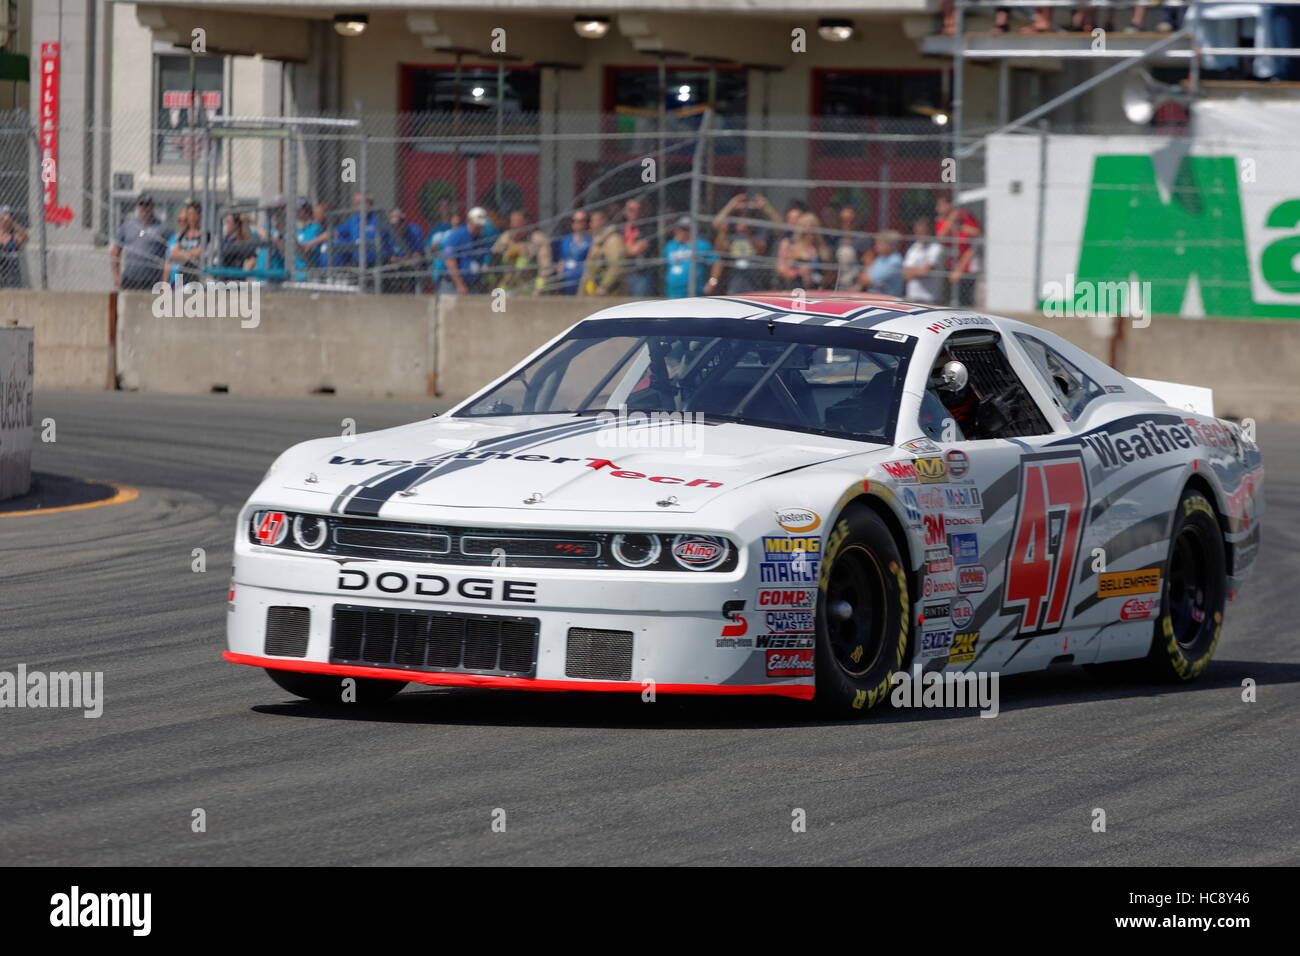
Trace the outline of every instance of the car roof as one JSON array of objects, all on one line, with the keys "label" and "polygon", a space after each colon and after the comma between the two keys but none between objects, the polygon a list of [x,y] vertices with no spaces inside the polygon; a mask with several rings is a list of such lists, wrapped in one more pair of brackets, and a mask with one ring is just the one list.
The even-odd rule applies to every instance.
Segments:
[{"label": "car roof", "polygon": [[744,318],[770,320],[812,325],[846,326],[856,328],[879,328],[883,323],[916,317],[917,321],[904,328],[890,329],[916,335],[927,326],[919,317],[924,314],[950,311],[945,307],[909,302],[895,297],[862,293],[813,292],[803,296],[795,296],[787,291],[640,301],[612,307],[591,315],[587,321],[614,318],[657,317]]}]

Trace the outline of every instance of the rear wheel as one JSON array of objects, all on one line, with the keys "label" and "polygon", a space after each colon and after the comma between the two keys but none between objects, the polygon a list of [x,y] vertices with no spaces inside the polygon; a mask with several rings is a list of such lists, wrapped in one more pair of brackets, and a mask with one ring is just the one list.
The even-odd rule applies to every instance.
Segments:
[{"label": "rear wheel", "polygon": [[1188,681],[1199,677],[1207,667],[1219,640],[1227,595],[1226,554],[1222,533],[1211,503],[1198,491],[1187,489],[1180,499],[1171,536],[1170,553],[1163,582],[1161,608],[1147,662],[1154,675],[1170,681]]},{"label": "rear wheel", "polygon": [[[349,702],[364,704],[377,704],[388,700],[402,690],[406,683],[402,681],[361,678],[347,678],[326,674],[312,674],[267,668],[266,673],[280,687],[292,694],[315,702],[338,704]],[[343,680],[355,681],[355,690],[345,698]]]},{"label": "rear wheel", "polygon": [[889,699],[892,674],[905,668],[909,655],[911,607],[903,558],[893,537],[883,520],[868,508],[858,506],[845,511],[831,532],[821,566],[816,617],[816,705],[828,715],[858,717]]}]

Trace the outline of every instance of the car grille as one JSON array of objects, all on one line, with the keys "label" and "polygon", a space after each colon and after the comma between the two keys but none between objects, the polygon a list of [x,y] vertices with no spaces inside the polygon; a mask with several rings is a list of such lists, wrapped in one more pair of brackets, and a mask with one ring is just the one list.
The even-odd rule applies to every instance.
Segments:
[{"label": "car grille", "polygon": [[565,677],[617,681],[627,681],[631,679],[633,648],[633,633],[629,631],[602,630],[587,628],[570,628],[567,635]]},{"label": "car grille", "polygon": [[310,624],[310,609],[305,607],[289,606],[272,606],[267,608],[266,626],[264,640],[264,652],[271,656],[294,657],[305,657],[307,652]]},{"label": "car grille", "polygon": [[456,672],[524,677],[535,677],[539,623],[538,619],[424,610],[395,609],[335,604],[333,612],[330,663],[442,672]]}]

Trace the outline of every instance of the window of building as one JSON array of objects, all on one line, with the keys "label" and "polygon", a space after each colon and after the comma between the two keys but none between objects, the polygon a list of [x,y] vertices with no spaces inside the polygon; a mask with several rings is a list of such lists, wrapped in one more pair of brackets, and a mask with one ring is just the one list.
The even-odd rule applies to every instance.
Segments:
[{"label": "window of building", "polygon": [[154,153],[154,161],[160,164],[189,162],[202,159],[202,137],[189,131],[202,126],[207,118],[223,111],[224,59],[216,56],[157,55],[157,90]]}]

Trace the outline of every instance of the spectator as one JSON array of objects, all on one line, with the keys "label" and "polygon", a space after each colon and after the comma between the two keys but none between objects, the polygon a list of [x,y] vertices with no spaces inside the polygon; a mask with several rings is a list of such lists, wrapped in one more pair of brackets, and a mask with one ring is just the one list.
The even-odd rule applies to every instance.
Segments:
[{"label": "spectator", "polygon": [[806,212],[798,217],[795,235],[782,240],[778,254],[777,275],[779,281],[790,288],[822,289],[826,277],[824,271],[831,259],[830,251],[817,232],[818,220],[814,214]]},{"label": "spectator", "polygon": [[309,270],[319,269],[322,265],[322,259],[330,233],[326,227],[327,207],[326,203],[320,203],[313,207],[305,197],[299,199],[298,210],[298,228],[296,239],[298,248],[297,269],[304,274]]},{"label": "spectator", "polygon": [[200,280],[202,275],[200,260],[204,250],[205,238],[201,230],[201,211],[199,203],[190,199],[182,208],[177,217],[177,232],[169,241],[163,269],[162,282],[172,284],[179,278],[182,284]]},{"label": "spectator", "polygon": [[752,219],[767,219],[779,227],[783,222],[765,196],[738,193],[729,200],[714,218],[715,246],[723,255],[714,266],[710,281],[710,293],[722,282],[721,276],[724,266],[726,271],[725,289],[727,294],[732,295],[761,290],[769,284],[766,277],[769,272],[762,260],[767,256],[771,239],[769,230],[744,221],[727,221],[736,216]]},{"label": "spectator", "polygon": [[512,293],[527,291],[539,292],[550,275],[552,262],[550,244],[543,232],[529,226],[526,211],[519,209],[510,211],[508,227],[498,235],[492,246],[493,263],[496,267],[495,280],[501,287]]},{"label": "spectator", "polygon": [[902,239],[896,231],[886,230],[877,235],[874,246],[874,255],[861,280],[862,288],[867,291],[898,297],[902,295],[904,287],[903,266],[903,258],[898,249]]},{"label": "spectator", "polygon": [[978,222],[968,211],[955,206],[947,196],[938,196],[936,203],[936,215],[935,236],[948,246],[949,282],[956,287],[958,304],[964,307],[974,306],[975,276],[979,266],[974,243],[983,233]]},{"label": "spectator", "polygon": [[462,225],[459,214],[451,213],[447,222],[438,224],[432,227],[428,238],[427,249],[431,263],[431,279],[433,288],[436,293],[450,294],[457,292],[444,263],[442,249],[448,238]]},{"label": "spectator", "polygon": [[592,245],[592,238],[588,228],[588,214],[582,210],[577,210],[571,216],[569,233],[559,241],[559,283],[555,291],[560,294],[572,295],[578,292],[586,260]]},{"label": "spectator", "polygon": [[910,302],[931,304],[942,304],[945,295],[944,268],[944,252],[942,244],[934,239],[929,218],[922,217],[915,220],[913,227],[914,238],[903,259],[903,277],[906,281],[905,296]]},{"label": "spectator", "polygon": [[634,198],[626,201],[621,214],[622,237],[625,254],[632,261],[626,278],[627,294],[637,298],[648,298],[654,296],[655,269],[646,262],[653,258],[653,230],[642,223],[643,207],[641,200]]},{"label": "spectator", "polygon": [[[1162,18],[1156,25],[1155,29],[1159,32],[1171,32],[1181,26],[1185,10],[1181,8],[1175,8],[1169,7],[1164,10]],[[1146,11],[1146,6],[1135,6],[1133,9],[1131,23],[1125,28],[1124,32],[1139,32],[1143,30]]]},{"label": "spectator", "polygon": [[[339,224],[334,234],[333,265],[344,266],[355,266],[362,262],[366,267],[390,260],[394,250],[393,237],[381,221],[378,213],[373,208],[373,197],[364,197],[359,193],[353,197],[358,212]],[[358,247],[364,247],[365,252],[358,256]],[[364,213],[364,229],[361,223]]]},{"label": "spectator", "polygon": [[586,259],[581,286],[582,292],[591,295],[607,296],[623,294],[623,265],[625,257],[625,249],[620,229],[610,222],[610,217],[602,210],[596,210],[591,215],[592,247]]},{"label": "spectator", "polygon": [[716,285],[716,276],[711,284],[707,276],[709,269],[717,260],[717,254],[710,243],[702,237],[697,237],[693,246],[690,241],[691,221],[690,216],[682,216],[676,220],[672,232],[672,238],[664,245],[664,257],[667,264],[666,298],[683,298],[690,295],[691,275],[694,268],[696,295],[707,294],[709,284]]},{"label": "spectator", "polygon": [[787,205],[784,215],[784,221],[786,228],[782,239],[793,239],[798,231],[798,224],[801,217],[808,212],[808,206],[800,200],[791,200]]},{"label": "spectator", "polygon": [[263,275],[258,277],[270,281],[281,281],[284,277],[285,262],[284,257],[284,236],[286,228],[286,199],[282,196],[278,196],[273,200],[270,210],[268,230],[260,237],[264,240],[257,253],[256,270]]},{"label": "spectator", "polygon": [[387,292],[408,294],[415,292],[415,278],[419,271],[417,267],[423,255],[423,236],[418,225],[409,221],[401,207],[396,207],[389,212],[388,230],[393,238],[393,252],[388,262],[399,267],[386,277],[384,287]]},{"label": "spectator", "polygon": [[17,222],[13,215],[12,207],[3,204],[0,208],[0,288],[16,289],[22,287],[22,250],[28,240],[28,234],[25,228]]},{"label": "spectator", "polygon": [[457,294],[470,294],[487,292],[485,266],[492,244],[486,232],[487,212],[481,207],[473,207],[467,214],[465,224],[453,229],[441,243],[442,258],[447,274]]},{"label": "spectator", "polygon": [[154,199],[147,191],[138,197],[135,215],[122,223],[110,251],[110,263],[114,287],[126,290],[150,290],[157,283],[172,232],[171,228],[154,216]]},{"label": "spectator", "polygon": [[867,253],[871,247],[868,238],[857,230],[857,212],[852,205],[846,204],[838,212],[838,226],[841,234],[837,237],[834,255],[837,268],[835,290],[849,290],[859,288],[861,275],[867,264]]},{"label": "spectator", "polygon": [[238,213],[229,213],[224,218],[219,264],[221,268],[248,271],[255,266],[257,241],[245,217]]}]

